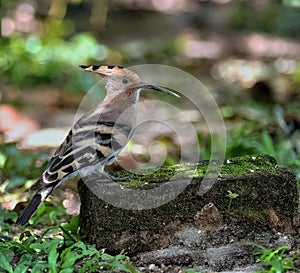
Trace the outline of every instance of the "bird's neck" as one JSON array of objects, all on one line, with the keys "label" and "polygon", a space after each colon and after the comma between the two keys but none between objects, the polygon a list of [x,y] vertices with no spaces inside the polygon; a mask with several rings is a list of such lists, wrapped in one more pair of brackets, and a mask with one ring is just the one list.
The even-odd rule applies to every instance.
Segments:
[{"label": "bird's neck", "polygon": [[122,92],[114,93],[109,91],[104,99],[101,103],[103,105],[117,104],[123,100],[124,103],[121,105],[128,104],[132,105],[138,102],[140,97],[140,90],[139,90],[135,92],[127,92],[127,90],[126,90]]},{"label": "bird's neck", "polygon": [[114,122],[121,118],[126,123],[130,123],[135,122],[136,116],[136,104],[139,99],[139,91],[135,92],[120,92],[116,95],[108,92],[104,100],[97,106],[93,112],[93,115],[98,115],[101,120],[105,121]]}]

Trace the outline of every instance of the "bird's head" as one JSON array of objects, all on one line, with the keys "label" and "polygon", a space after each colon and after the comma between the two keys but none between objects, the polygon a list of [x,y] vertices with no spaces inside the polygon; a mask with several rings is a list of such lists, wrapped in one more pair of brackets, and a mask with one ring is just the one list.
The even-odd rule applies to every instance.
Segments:
[{"label": "bird's head", "polygon": [[133,92],[137,91],[141,89],[150,89],[160,91],[165,93],[177,97],[181,97],[173,92],[162,87],[147,83],[143,82],[137,74],[130,70],[121,66],[115,66],[111,65],[107,66],[103,65],[96,65],[90,66],[84,65],[80,65],[80,67],[87,71],[93,72],[98,74],[105,78],[106,82],[106,86],[107,92],[113,95],[117,95],[122,92],[127,92],[125,91]]}]

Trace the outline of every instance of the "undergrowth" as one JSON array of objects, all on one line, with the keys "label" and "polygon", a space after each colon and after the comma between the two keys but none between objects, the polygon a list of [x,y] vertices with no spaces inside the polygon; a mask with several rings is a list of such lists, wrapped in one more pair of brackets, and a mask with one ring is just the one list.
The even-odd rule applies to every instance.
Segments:
[{"label": "undergrowth", "polygon": [[294,264],[295,259],[296,259],[298,255],[297,251],[294,255],[290,256],[287,255],[286,252],[289,248],[286,246],[281,246],[276,249],[275,250],[266,248],[260,245],[254,245],[259,249],[254,252],[254,256],[258,256],[259,260],[262,264],[264,268],[260,270],[255,273],[276,273],[293,272],[289,270],[296,270],[296,268]]},{"label": "undergrowth", "polygon": [[[114,256],[106,253],[104,249],[99,250],[92,246],[83,242],[78,234],[78,217],[74,217],[69,224],[56,225],[46,230],[40,236],[31,231],[25,230],[22,232],[20,227],[20,236],[16,236],[12,239],[7,236],[0,237],[0,272],[16,273],[27,272],[37,273],[44,272],[56,273],[57,272],[64,273],[79,272],[77,273],[92,272],[116,272],[117,269],[120,272],[137,272],[129,262],[129,258],[123,253]],[[8,231],[14,229],[19,229],[11,224],[15,220],[16,214],[5,210],[1,209],[1,233],[9,235]]]}]

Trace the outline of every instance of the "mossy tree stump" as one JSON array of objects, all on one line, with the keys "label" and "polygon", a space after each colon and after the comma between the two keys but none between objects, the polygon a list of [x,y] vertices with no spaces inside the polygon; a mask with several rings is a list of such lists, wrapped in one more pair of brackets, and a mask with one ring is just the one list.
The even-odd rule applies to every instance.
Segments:
[{"label": "mossy tree stump", "polygon": [[[87,242],[94,244],[99,248],[106,248],[109,253],[118,253],[123,250],[130,254],[134,254],[163,248],[180,243],[178,234],[186,226],[214,230],[233,222],[249,227],[256,226],[275,227],[279,230],[292,232],[295,227],[294,222],[298,212],[298,200],[297,182],[294,174],[288,169],[278,167],[275,160],[268,156],[259,156],[255,157],[245,156],[224,161],[220,174],[210,190],[203,194],[199,194],[199,189],[208,163],[181,165],[158,169],[154,175],[138,177],[134,176],[132,180],[118,183],[124,187],[136,189],[147,189],[159,186],[166,181],[178,167],[183,170],[181,177],[174,185],[180,185],[180,179],[184,182],[189,178],[189,171],[185,174],[184,170],[198,169],[196,174],[181,194],[172,200],[161,206],[145,210],[130,210],[114,206],[98,198],[86,184],[92,185],[96,191],[102,183],[106,183],[107,195],[109,195],[109,185],[115,183],[108,180],[92,177],[78,183],[79,192],[81,199],[80,224],[80,231]],[[239,195],[229,197],[229,191]]]}]

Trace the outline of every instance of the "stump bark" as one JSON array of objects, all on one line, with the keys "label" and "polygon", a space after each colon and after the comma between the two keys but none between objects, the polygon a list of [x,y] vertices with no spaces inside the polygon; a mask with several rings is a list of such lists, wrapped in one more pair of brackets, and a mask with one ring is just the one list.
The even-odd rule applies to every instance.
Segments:
[{"label": "stump bark", "polygon": [[[260,235],[267,231],[276,230],[288,234],[297,233],[298,205],[299,200],[296,177],[293,172],[285,168],[280,168],[272,157],[266,156],[245,156],[225,161],[213,186],[204,194],[199,193],[208,162],[179,165],[159,169],[153,174],[141,176],[135,175],[132,180],[124,182],[118,182],[121,191],[130,188],[134,191],[138,189],[152,189],[160,186],[168,180],[179,169],[180,175],[172,182],[176,191],[181,184],[186,185],[183,191],[172,200],[160,206],[144,210],[123,209],[122,205],[135,201],[129,197],[128,200],[114,200],[116,206],[97,197],[94,193],[100,191],[107,197],[113,198],[115,183],[107,179],[90,177],[84,181],[79,181],[78,187],[81,200],[80,221],[80,232],[88,243],[94,244],[99,248],[106,248],[107,252],[114,254],[124,250],[127,254],[137,257],[136,262],[155,263],[160,259],[164,265],[169,263],[173,265],[178,262],[182,265],[207,263],[208,257],[212,256],[210,263],[215,263],[214,269],[227,269],[234,266],[220,267],[214,262],[213,249],[217,246],[218,251],[232,247],[231,252],[239,257],[223,258],[228,262],[231,258],[235,260],[235,265],[240,265],[239,258],[249,261],[253,260],[249,246],[238,244],[244,240],[259,242]],[[165,250],[167,254],[163,258],[159,257]],[[191,180],[191,169],[196,171]],[[152,254],[155,250],[162,250],[158,253]],[[222,257],[216,253],[217,258]],[[104,192],[102,185],[105,185]]]}]

